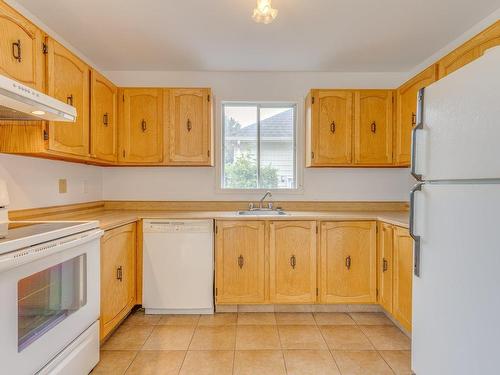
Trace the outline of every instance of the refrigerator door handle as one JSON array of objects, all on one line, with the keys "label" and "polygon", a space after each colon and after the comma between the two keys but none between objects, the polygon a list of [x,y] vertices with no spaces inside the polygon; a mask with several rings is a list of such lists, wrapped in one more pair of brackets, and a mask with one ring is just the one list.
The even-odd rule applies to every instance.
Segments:
[{"label": "refrigerator door handle", "polygon": [[420,243],[421,237],[415,234],[414,228],[415,226],[415,196],[416,192],[421,191],[424,183],[417,183],[410,192],[410,206],[409,229],[409,235],[413,238],[414,242],[414,275],[420,278]]},{"label": "refrigerator door handle", "polygon": [[417,130],[423,129],[423,114],[424,96],[424,92],[425,88],[419,89],[417,100],[417,121],[416,119],[417,124],[412,130],[411,155],[411,174],[418,182],[423,180],[423,175],[416,172],[416,167],[417,147],[416,143],[417,137]]}]

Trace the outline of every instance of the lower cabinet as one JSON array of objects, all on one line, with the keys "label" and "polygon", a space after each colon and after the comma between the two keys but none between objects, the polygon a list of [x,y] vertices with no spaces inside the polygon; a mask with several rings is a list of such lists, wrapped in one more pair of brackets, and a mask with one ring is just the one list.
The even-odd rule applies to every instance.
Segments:
[{"label": "lower cabinet", "polygon": [[248,304],[263,303],[266,298],[266,257],[265,234],[265,221],[218,221],[216,228],[216,298],[217,304],[233,304],[244,303]]},{"label": "lower cabinet", "polygon": [[406,330],[411,331],[412,319],[412,289],[413,267],[413,241],[407,229],[396,227],[394,230],[394,245],[393,260],[394,266],[393,275],[393,315],[402,325]]},{"label": "lower cabinet", "polygon": [[120,322],[128,313],[132,309],[135,304],[136,272],[135,274],[136,252],[136,224],[134,223],[106,231],[101,240],[101,291],[100,334],[101,340],[107,336]]},{"label": "lower cabinet", "polygon": [[325,222],[321,223],[320,264],[320,277],[319,294],[321,303],[376,303],[376,221],[351,221],[349,222]]},{"label": "lower cabinet", "polygon": [[317,265],[316,258],[316,221],[278,221],[270,223],[270,299],[271,303],[314,303],[316,300],[316,269]]}]

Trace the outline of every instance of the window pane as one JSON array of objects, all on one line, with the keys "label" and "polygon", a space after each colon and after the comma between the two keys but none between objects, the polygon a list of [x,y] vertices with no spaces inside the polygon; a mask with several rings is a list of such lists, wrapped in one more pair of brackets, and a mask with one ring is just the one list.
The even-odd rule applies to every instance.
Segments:
[{"label": "window pane", "polygon": [[258,188],[257,145],[257,106],[232,106],[226,105],[224,109],[224,156],[223,187],[235,189],[253,189]]},{"label": "window pane", "polygon": [[288,188],[295,188],[295,158],[294,125],[294,107],[260,107],[260,187],[265,189]]}]

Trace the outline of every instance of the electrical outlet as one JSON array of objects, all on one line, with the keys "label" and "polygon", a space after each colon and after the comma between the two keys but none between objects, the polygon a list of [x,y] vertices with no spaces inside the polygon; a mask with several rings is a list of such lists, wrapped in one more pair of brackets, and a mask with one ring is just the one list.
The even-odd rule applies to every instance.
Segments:
[{"label": "electrical outlet", "polygon": [[65,179],[59,179],[59,193],[62,194],[67,193],[67,180]]}]

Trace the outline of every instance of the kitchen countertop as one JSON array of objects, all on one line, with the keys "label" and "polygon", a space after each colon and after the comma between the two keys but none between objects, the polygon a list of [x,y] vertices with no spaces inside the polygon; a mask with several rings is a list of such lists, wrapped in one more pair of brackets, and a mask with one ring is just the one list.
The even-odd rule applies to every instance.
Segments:
[{"label": "kitchen countertop", "polygon": [[275,221],[282,220],[377,220],[398,226],[408,228],[408,224],[409,216],[407,211],[335,211],[331,212],[321,211],[310,212],[306,211],[286,211],[288,215],[282,215],[278,216],[274,215],[244,216],[240,215],[235,211],[155,211],[134,210],[104,210],[102,211],[77,214],[65,217],[65,220],[98,220],[102,229],[107,230],[143,219],[147,218],[152,219],[215,219],[238,220],[271,220]]}]

